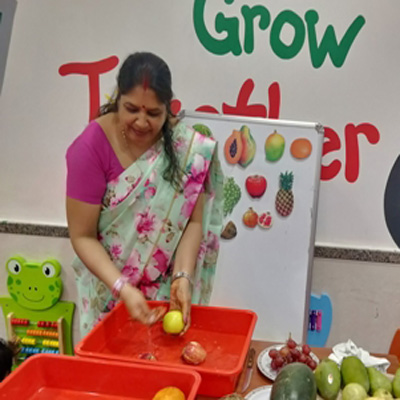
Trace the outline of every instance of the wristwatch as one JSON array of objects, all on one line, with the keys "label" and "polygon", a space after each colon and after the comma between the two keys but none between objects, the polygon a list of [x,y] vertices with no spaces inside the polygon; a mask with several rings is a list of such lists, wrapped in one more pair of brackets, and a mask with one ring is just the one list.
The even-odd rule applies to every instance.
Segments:
[{"label": "wristwatch", "polygon": [[171,283],[178,279],[183,277],[187,279],[192,287],[193,287],[193,281],[191,275],[186,272],[182,271],[181,271],[172,275]]}]

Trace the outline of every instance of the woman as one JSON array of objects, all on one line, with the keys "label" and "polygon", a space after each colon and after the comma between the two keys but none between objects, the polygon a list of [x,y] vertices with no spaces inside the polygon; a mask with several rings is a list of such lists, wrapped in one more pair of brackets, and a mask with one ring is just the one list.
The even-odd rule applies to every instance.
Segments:
[{"label": "woman", "polygon": [[179,123],[172,128],[173,116],[169,107],[172,99],[171,76],[168,66],[163,60],[151,53],[135,53],[127,58],[119,71],[115,98],[100,109],[100,116],[89,124],[67,150],[67,218],[71,242],[78,257],[73,264],[78,285],[81,332],[84,336],[104,314],[112,308],[116,299],[122,298],[131,317],[149,325],[160,319],[166,310],[160,309],[150,310],[145,300],[151,299],[164,300],[170,298],[170,309],[179,309],[183,313],[186,331],[190,324],[190,302],[207,303],[210,297],[218,249],[218,239],[221,229],[222,175],[216,152],[216,142]]}]

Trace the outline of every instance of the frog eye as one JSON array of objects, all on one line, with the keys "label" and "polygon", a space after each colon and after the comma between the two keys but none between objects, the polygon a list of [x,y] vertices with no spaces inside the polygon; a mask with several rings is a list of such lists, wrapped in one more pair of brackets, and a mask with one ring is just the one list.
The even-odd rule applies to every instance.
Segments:
[{"label": "frog eye", "polygon": [[55,266],[50,263],[44,263],[42,267],[42,271],[45,276],[45,277],[49,278],[54,276],[56,273]]},{"label": "frog eye", "polygon": [[9,271],[9,272],[15,275],[19,274],[21,271],[22,267],[19,261],[15,260],[16,259],[12,259],[8,262],[7,267]]}]

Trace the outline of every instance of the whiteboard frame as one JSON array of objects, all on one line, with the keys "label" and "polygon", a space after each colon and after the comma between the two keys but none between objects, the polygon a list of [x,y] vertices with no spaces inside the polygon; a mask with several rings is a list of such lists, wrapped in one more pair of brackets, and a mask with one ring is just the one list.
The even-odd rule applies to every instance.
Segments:
[{"label": "whiteboard frame", "polygon": [[[225,115],[193,111],[181,110],[177,116],[179,120],[185,117],[194,118],[200,120],[204,119],[211,120],[219,120],[232,122],[236,122],[240,124],[245,124],[247,123],[299,128],[310,129],[315,129],[317,133],[317,160],[321,166],[322,156],[322,151],[325,131],[322,124],[315,122],[311,122],[269,119],[267,118],[238,116],[234,115]],[[320,181],[320,176],[321,168],[317,168],[315,173],[314,188],[315,188],[313,202],[314,218],[311,225],[310,240],[311,245],[308,250],[307,280],[306,289],[307,293],[304,314],[304,321],[302,342],[306,343],[307,339],[309,310],[311,296],[312,274],[312,270],[314,258],[314,254],[318,208]]]}]

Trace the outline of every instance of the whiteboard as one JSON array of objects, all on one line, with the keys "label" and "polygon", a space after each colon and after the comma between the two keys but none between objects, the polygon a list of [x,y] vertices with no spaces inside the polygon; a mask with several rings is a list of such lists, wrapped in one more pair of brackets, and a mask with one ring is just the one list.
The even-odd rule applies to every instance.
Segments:
[{"label": "whiteboard", "polygon": [[[232,176],[241,189],[241,197],[231,214],[225,218],[224,224],[231,220],[236,225],[237,236],[229,240],[221,239],[220,253],[211,301],[211,305],[253,310],[258,314],[258,320],[253,338],[281,341],[287,339],[289,331],[295,340],[305,341],[307,330],[315,233],[323,138],[323,127],[316,123],[312,123],[232,116],[183,111],[181,117],[187,125],[203,124],[209,128],[218,142],[218,153],[225,179]],[[223,150],[226,139],[232,134],[233,130],[240,130],[243,125],[247,126],[256,144],[256,152],[253,161],[245,168],[237,164],[228,164]],[[290,215],[283,217],[278,214],[275,207],[275,200],[279,187],[279,175],[287,171],[293,171],[293,183],[294,207]],[[285,148],[281,158],[273,162],[265,160],[265,141],[275,130],[285,139]],[[251,206],[258,214],[269,211],[273,222],[269,229],[264,229],[258,226],[250,228],[243,224],[242,217]],[[246,178],[251,175],[263,175],[267,181],[267,189],[261,198],[252,198],[247,191],[245,184]],[[293,141],[299,138],[307,138],[312,145],[312,153],[306,159],[296,159],[291,155],[290,148]]]}]

